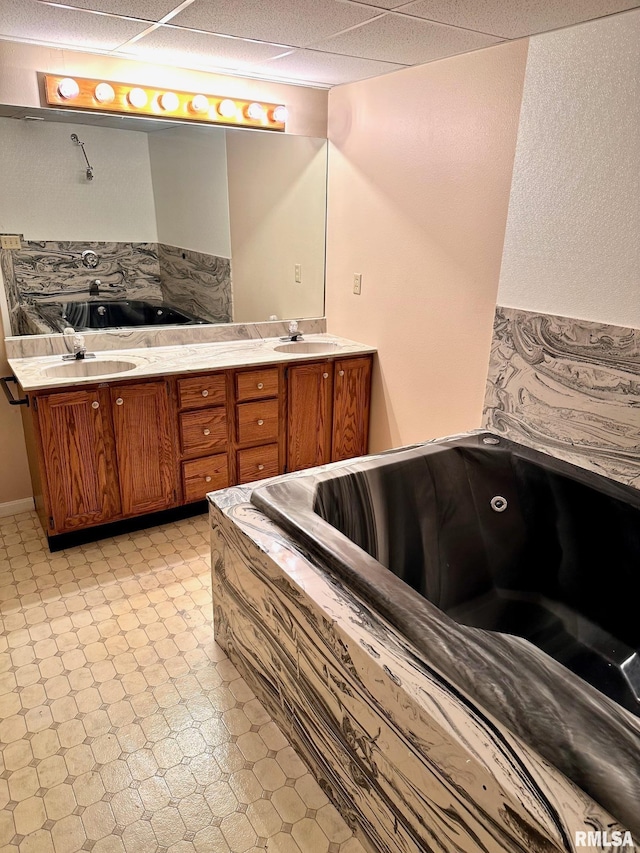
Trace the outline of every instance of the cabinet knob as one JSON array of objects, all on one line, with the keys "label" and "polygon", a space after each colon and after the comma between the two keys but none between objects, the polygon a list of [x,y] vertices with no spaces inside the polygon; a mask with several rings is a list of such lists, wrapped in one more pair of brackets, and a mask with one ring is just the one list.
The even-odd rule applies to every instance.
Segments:
[{"label": "cabinet knob", "polygon": [[201,393],[203,397],[207,397],[209,395],[209,391],[207,389],[203,389]]},{"label": "cabinet knob", "polygon": [[338,375],[342,377],[343,375],[344,377],[344,370],[340,370],[338,373]]},{"label": "cabinet knob", "polygon": [[100,404],[99,403],[98,401],[93,401],[91,404],[92,408],[94,409],[98,409]]},{"label": "cabinet knob", "polygon": [[209,431],[211,430],[207,428],[203,430],[203,434],[206,436],[209,436],[211,431]]},{"label": "cabinet knob", "polygon": [[265,468],[264,464],[258,464],[257,467],[258,470],[261,471]]},{"label": "cabinet knob", "polygon": [[329,374],[326,372],[323,373],[323,378],[326,379],[328,378]]},{"label": "cabinet knob", "polygon": [[257,385],[258,390],[262,390],[264,387],[264,383],[262,382],[258,382]]},{"label": "cabinet knob", "polygon": [[123,405],[123,398],[119,397],[118,397],[115,402],[116,402],[116,405],[121,406]]},{"label": "cabinet knob", "polygon": [[258,419],[257,421],[257,425],[262,426],[264,424],[264,420],[262,419]]},{"label": "cabinet knob", "polygon": [[210,475],[206,475],[208,476],[205,476],[205,481],[207,482],[211,482],[212,478]]}]

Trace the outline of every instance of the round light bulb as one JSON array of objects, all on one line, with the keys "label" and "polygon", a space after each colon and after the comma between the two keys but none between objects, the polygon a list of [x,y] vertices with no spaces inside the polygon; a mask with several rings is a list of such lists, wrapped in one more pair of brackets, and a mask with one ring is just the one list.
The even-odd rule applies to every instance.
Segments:
[{"label": "round light bulb", "polygon": [[254,102],[249,105],[246,110],[246,114],[249,119],[253,120],[258,121],[262,120],[265,116],[265,111],[264,107],[260,104]]},{"label": "round light bulb", "polygon": [[286,107],[282,105],[276,107],[273,111],[273,121],[280,123],[286,123],[288,116],[288,111]]},{"label": "round light bulb", "polygon": [[194,113],[201,114],[207,113],[209,109],[209,101],[207,97],[199,94],[193,97],[189,104],[190,108]]},{"label": "round light bulb", "polygon": [[130,105],[136,108],[144,108],[147,104],[148,98],[146,92],[140,88],[132,88],[127,95],[127,100],[129,101]]},{"label": "round light bulb", "polygon": [[169,112],[175,111],[179,106],[179,97],[173,92],[163,92],[159,98],[159,103],[162,109]]},{"label": "round light bulb", "polygon": [[103,82],[97,85],[94,91],[94,98],[100,103],[111,103],[115,98],[115,91],[111,85]]},{"label": "round light bulb", "polygon": [[236,116],[237,110],[237,105],[233,100],[229,99],[225,99],[220,102],[218,106],[218,111],[221,116],[225,118],[231,118]]},{"label": "round light bulb", "polygon": [[58,85],[58,93],[64,100],[72,99],[78,96],[80,91],[78,83],[73,78],[63,78]]}]

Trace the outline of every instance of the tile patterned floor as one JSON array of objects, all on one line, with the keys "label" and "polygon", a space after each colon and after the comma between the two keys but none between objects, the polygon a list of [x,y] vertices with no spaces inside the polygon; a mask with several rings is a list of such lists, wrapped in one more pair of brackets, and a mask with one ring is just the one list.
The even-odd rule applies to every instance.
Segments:
[{"label": "tile patterned floor", "polygon": [[0,853],[221,853],[225,851],[283,853],[363,853],[362,848],[235,668],[213,640],[207,519],[203,516],[50,554],[35,512],[0,519]]}]

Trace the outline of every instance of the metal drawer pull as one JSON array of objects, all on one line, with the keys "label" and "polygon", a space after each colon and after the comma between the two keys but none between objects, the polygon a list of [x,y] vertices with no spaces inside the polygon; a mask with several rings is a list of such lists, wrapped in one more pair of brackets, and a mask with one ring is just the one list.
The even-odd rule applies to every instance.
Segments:
[{"label": "metal drawer pull", "polygon": [[257,386],[258,390],[262,390],[264,387],[264,383],[260,382],[256,384],[258,385]]},{"label": "metal drawer pull", "polygon": [[211,431],[207,428],[208,429],[204,429],[203,433],[205,436],[209,436]]},{"label": "metal drawer pull", "polygon": [[209,395],[209,391],[207,389],[203,389],[201,393],[203,397],[207,397]]},{"label": "metal drawer pull", "polygon": [[11,376],[0,378],[0,383],[10,405],[24,405],[29,406],[29,399],[26,397],[19,399],[14,398],[9,387],[8,383],[11,382],[17,385],[18,381],[15,376],[11,375]]},{"label": "metal drawer pull", "polygon": [[121,406],[123,405],[123,398],[120,397],[116,399],[116,405]]},{"label": "metal drawer pull", "polygon": [[323,372],[323,377],[324,379],[328,378],[329,374],[325,372],[324,374]]},{"label": "metal drawer pull", "polygon": [[264,464],[258,464],[257,467],[258,470],[261,471],[265,468]]},{"label": "metal drawer pull", "polygon": [[99,403],[98,401],[93,401],[91,404],[92,408],[94,409],[98,409],[100,404]]},{"label": "metal drawer pull", "polygon": [[210,475],[206,475],[208,476],[205,476],[205,481],[207,482],[211,482],[212,478]]},{"label": "metal drawer pull", "polygon": [[341,370],[338,372],[339,376],[344,376],[344,370]]},{"label": "metal drawer pull", "polygon": [[264,420],[262,419],[258,419],[257,421],[257,425],[260,426],[262,426],[264,424]]}]

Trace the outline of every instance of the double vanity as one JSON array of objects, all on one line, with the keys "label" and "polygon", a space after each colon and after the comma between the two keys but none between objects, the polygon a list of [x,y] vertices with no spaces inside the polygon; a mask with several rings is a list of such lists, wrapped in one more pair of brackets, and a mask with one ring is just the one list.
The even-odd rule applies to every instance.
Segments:
[{"label": "double vanity", "polygon": [[303,340],[283,341],[280,337],[102,351],[79,359],[63,360],[61,354],[9,359],[23,403],[23,422],[36,505],[52,548],[64,547],[70,534],[110,523],[194,504],[214,490],[367,453],[372,348],[328,335],[308,335]]}]

